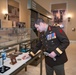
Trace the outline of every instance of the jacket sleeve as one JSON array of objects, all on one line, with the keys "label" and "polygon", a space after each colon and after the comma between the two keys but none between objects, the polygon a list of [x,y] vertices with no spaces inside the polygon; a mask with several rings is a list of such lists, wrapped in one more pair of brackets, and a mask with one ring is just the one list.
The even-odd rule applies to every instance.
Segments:
[{"label": "jacket sleeve", "polygon": [[39,51],[42,46],[42,43],[40,38],[39,40],[35,47],[29,54],[31,57],[34,57],[35,55],[38,51],[38,49]]},{"label": "jacket sleeve", "polygon": [[58,47],[56,48],[55,53],[58,55],[62,54],[68,46],[70,43],[68,38],[63,30],[59,27],[57,27],[56,30],[56,36],[60,43]]}]

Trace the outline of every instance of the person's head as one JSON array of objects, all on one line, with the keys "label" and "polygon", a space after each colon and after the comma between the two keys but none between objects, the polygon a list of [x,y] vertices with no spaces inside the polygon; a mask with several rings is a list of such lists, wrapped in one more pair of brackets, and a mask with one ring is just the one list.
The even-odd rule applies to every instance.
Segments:
[{"label": "person's head", "polygon": [[41,18],[38,18],[35,22],[35,29],[36,27],[37,31],[42,32],[46,30],[47,25],[45,21]]}]

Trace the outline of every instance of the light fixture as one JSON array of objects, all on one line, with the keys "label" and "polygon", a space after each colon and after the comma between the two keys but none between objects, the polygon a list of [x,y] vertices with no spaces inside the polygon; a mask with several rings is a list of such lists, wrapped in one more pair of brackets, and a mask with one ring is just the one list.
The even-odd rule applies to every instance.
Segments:
[{"label": "light fixture", "polygon": [[70,22],[71,17],[68,17],[68,22]]},{"label": "light fixture", "polygon": [[2,12],[4,16],[4,19],[7,19],[8,15],[8,11],[7,10],[3,10]]},{"label": "light fixture", "polygon": [[69,22],[70,22],[72,15],[70,14],[67,15],[68,21]]},{"label": "light fixture", "polygon": [[4,17],[4,19],[6,19],[8,15],[9,14],[5,14]]}]

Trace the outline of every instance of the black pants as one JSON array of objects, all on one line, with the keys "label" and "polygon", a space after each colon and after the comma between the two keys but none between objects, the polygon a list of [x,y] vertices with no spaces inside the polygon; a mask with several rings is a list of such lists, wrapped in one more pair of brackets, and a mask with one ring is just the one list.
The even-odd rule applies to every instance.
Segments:
[{"label": "black pants", "polygon": [[46,63],[46,75],[54,75],[54,70],[55,72],[55,74],[58,75],[65,75],[64,66],[64,64],[52,67],[53,68],[49,67]]}]

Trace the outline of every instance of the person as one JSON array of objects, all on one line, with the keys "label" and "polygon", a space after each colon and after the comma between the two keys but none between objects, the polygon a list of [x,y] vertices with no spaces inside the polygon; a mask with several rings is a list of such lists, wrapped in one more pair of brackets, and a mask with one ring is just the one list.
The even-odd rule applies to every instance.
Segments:
[{"label": "person", "polygon": [[[40,32],[39,40],[38,43],[37,43],[35,48],[33,48],[35,49],[31,51],[29,55],[33,57],[34,57],[37,51],[40,50],[41,47],[43,46],[44,47],[46,52],[49,53],[48,56],[45,56],[45,60],[46,70],[46,75],[54,75],[54,70],[56,74],[57,75],[65,75],[64,64],[64,63],[68,61],[68,59],[65,51],[67,47],[68,47],[70,43],[68,38],[63,30],[58,26],[57,27],[55,26],[48,25],[42,18],[38,18],[35,22],[35,28],[38,29],[36,30]],[[55,57],[55,61],[54,59]]]}]

